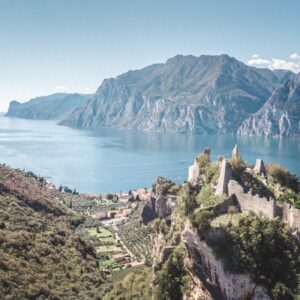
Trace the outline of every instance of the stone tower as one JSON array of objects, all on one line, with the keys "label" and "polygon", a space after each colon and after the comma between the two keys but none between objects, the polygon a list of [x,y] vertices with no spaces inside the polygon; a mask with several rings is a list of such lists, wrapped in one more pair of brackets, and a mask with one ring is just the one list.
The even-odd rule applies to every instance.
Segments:
[{"label": "stone tower", "polygon": [[255,174],[260,175],[266,178],[267,178],[267,174],[266,169],[264,163],[262,159],[256,159],[256,163],[254,168],[253,170]]},{"label": "stone tower", "polygon": [[219,195],[228,194],[228,184],[229,182],[232,178],[232,169],[230,163],[225,159],[223,159],[218,182],[215,193],[215,195]]},{"label": "stone tower", "polygon": [[238,145],[236,144],[233,149],[232,152],[231,158],[234,159],[235,158],[240,159],[241,157],[239,153]]}]

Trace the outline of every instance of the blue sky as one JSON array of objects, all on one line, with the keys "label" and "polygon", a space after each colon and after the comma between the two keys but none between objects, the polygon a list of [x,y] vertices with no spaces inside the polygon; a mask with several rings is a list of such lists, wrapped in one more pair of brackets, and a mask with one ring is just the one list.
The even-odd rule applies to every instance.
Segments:
[{"label": "blue sky", "polygon": [[48,94],[60,91],[72,92],[74,91],[90,93],[94,92],[104,78],[113,77],[130,69],[137,69],[156,62],[162,62],[177,54],[217,54],[226,53],[247,63],[275,68],[289,68],[296,71],[300,70],[299,62],[300,44],[299,32],[300,26],[300,0],[211,0],[207,1],[195,0],[87,0],[0,0],[0,111],[5,110],[9,101],[15,99],[23,101],[35,96]]}]

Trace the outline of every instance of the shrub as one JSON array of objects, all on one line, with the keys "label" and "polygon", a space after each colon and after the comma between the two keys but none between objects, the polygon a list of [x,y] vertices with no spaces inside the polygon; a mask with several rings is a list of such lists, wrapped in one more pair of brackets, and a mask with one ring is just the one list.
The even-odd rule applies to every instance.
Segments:
[{"label": "shrub", "polygon": [[291,189],[296,192],[300,192],[300,185],[298,177],[296,175],[292,174],[286,169],[282,166],[281,165],[272,163],[273,164],[268,164],[266,167],[269,180]]},{"label": "shrub", "polygon": [[216,163],[212,163],[206,168],[205,175],[205,183],[208,184],[210,183],[215,184],[217,181],[219,176],[220,170],[217,164]]},{"label": "shrub", "polygon": [[184,247],[178,246],[173,252],[168,259],[164,264],[161,270],[157,273],[156,284],[154,290],[154,300],[168,300],[170,299],[175,300],[180,300],[183,298],[183,294],[189,282],[189,277],[186,271],[185,262],[186,255],[186,251]]},{"label": "shrub", "polygon": [[204,208],[206,208],[214,206],[224,201],[225,200],[224,196],[217,196],[215,195],[213,190],[212,189],[209,185],[207,185],[203,187],[198,195],[197,194],[196,200],[197,204]]},{"label": "shrub", "polygon": [[114,199],[114,195],[110,193],[109,193],[106,195],[106,199],[111,200],[113,200]]},{"label": "shrub", "polygon": [[196,161],[199,167],[200,168],[202,169],[206,167],[210,162],[208,155],[204,154],[201,154],[196,157]]},{"label": "shrub", "polygon": [[285,189],[281,195],[277,198],[277,201],[281,203],[289,203],[293,205],[297,208],[300,209],[300,193],[297,193],[290,189]]},{"label": "shrub", "polygon": [[210,228],[210,222],[211,220],[214,216],[213,212],[206,210],[202,210],[198,208],[190,215],[190,220],[193,226],[193,227],[197,228],[199,232],[202,235],[203,232],[209,228]]},{"label": "shrub", "polygon": [[277,218],[269,221],[253,215],[239,219],[238,227],[229,224],[225,227],[229,235],[226,240],[226,244],[222,243],[212,245],[213,248],[224,260],[226,268],[232,272],[242,273],[246,272],[250,273],[258,284],[262,284],[266,286],[274,299],[290,299],[286,293],[288,289],[295,292],[297,284],[297,270],[299,270],[299,248],[296,242],[289,234],[283,223]]},{"label": "shrub", "polygon": [[240,175],[244,172],[247,166],[245,162],[239,157],[234,157],[230,159],[230,163],[232,167],[234,173],[239,176]]}]

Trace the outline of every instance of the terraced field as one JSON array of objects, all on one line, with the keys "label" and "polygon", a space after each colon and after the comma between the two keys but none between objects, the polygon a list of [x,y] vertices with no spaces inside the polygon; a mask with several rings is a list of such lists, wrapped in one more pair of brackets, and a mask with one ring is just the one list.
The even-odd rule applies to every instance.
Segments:
[{"label": "terraced field", "polygon": [[98,254],[112,254],[124,252],[124,251],[117,243],[114,233],[102,227],[98,226],[99,227],[94,227],[87,229],[87,233],[94,238],[96,245],[96,250]]},{"label": "terraced field", "polygon": [[118,231],[119,236],[125,245],[132,253],[138,261],[146,261],[150,259],[151,255],[151,248],[150,233],[148,228],[144,226],[143,227],[137,219],[131,222],[120,227]]}]

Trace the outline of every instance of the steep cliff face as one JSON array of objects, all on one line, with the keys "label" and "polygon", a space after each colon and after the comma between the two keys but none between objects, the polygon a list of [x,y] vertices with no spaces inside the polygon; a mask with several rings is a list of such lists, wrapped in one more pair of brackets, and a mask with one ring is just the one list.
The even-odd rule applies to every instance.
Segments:
[{"label": "steep cliff face", "polygon": [[[152,225],[153,289],[161,293],[165,291],[163,299],[211,299],[226,300],[249,299],[261,300],[276,299],[295,299],[298,293],[296,280],[299,273],[299,266],[298,262],[300,250],[297,243],[299,239],[299,210],[289,203],[293,202],[297,205],[299,181],[290,189],[287,183],[278,183],[277,173],[264,166],[262,159],[256,159],[256,166],[248,166],[243,162],[236,144],[230,160],[219,157],[216,163],[209,159],[210,149],[205,149],[203,153],[197,156],[195,163],[189,168],[189,180],[178,188],[168,190],[177,191],[172,207],[168,210],[167,197],[160,198],[163,182],[157,181],[153,189],[152,200],[154,215]],[[180,289],[176,298],[169,297],[178,285]],[[158,218],[157,207],[161,207],[165,213]],[[280,167],[272,166],[274,170],[284,170]],[[160,199],[159,206],[155,200],[156,195]],[[218,181],[214,179],[218,174]]]},{"label": "steep cliff face", "polygon": [[275,91],[260,110],[245,120],[239,128],[238,133],[242,135],[285,136],[299,136],[300,132],[300,74],[293,79],[289,80],[281,87]]},{"label": "steep cliff face", "polygon": [[214,56],[203,55],[199,57],[179,55],[170,59],[164,64],[155,64],[140,70],[130,71],[113,79],[104,80],[93,98],[82,108],[77,109],[66,119],[60,124],[83,128],[94,129],[103,126],[122,127],[132,129],[155,130],[199,133],[206,132],[235,132],[244,119],[250,114],[256,112],[264,103],[275,87],[281,83],[281,78],[269,70],[260,70],[247,66],[233,58],[226,55]]},{"label": "steep cliff face", "polygon": [[89,97],[91,95],[83,95],[75,93],[75,94],[58,93],[52,95],[39,97],[32,99],[28,102],[22,103],[15,101],[10,102],[9,108],[6,116],[13,117],[28,119],[44,119],[42,120],[56,119],[60,120],[70,114],[74,109],[84,105]]},{"label": "steep cliff face", "polygon": [[192,229],[188,223],[186,223],[185,228],[182,234],[183,241],[187,247],[191,263],[191,270],[194,277],[198,278],[212,295],[213,299],[224,300],[244,299],[263,300],[271,299],[266,289],[262,286],[258,285],[252,281],[250,275],[246,274],[231,274],[225,271],[221,260],[217,260],[214,254],[204,241],[201,241],[196,231]]}]

